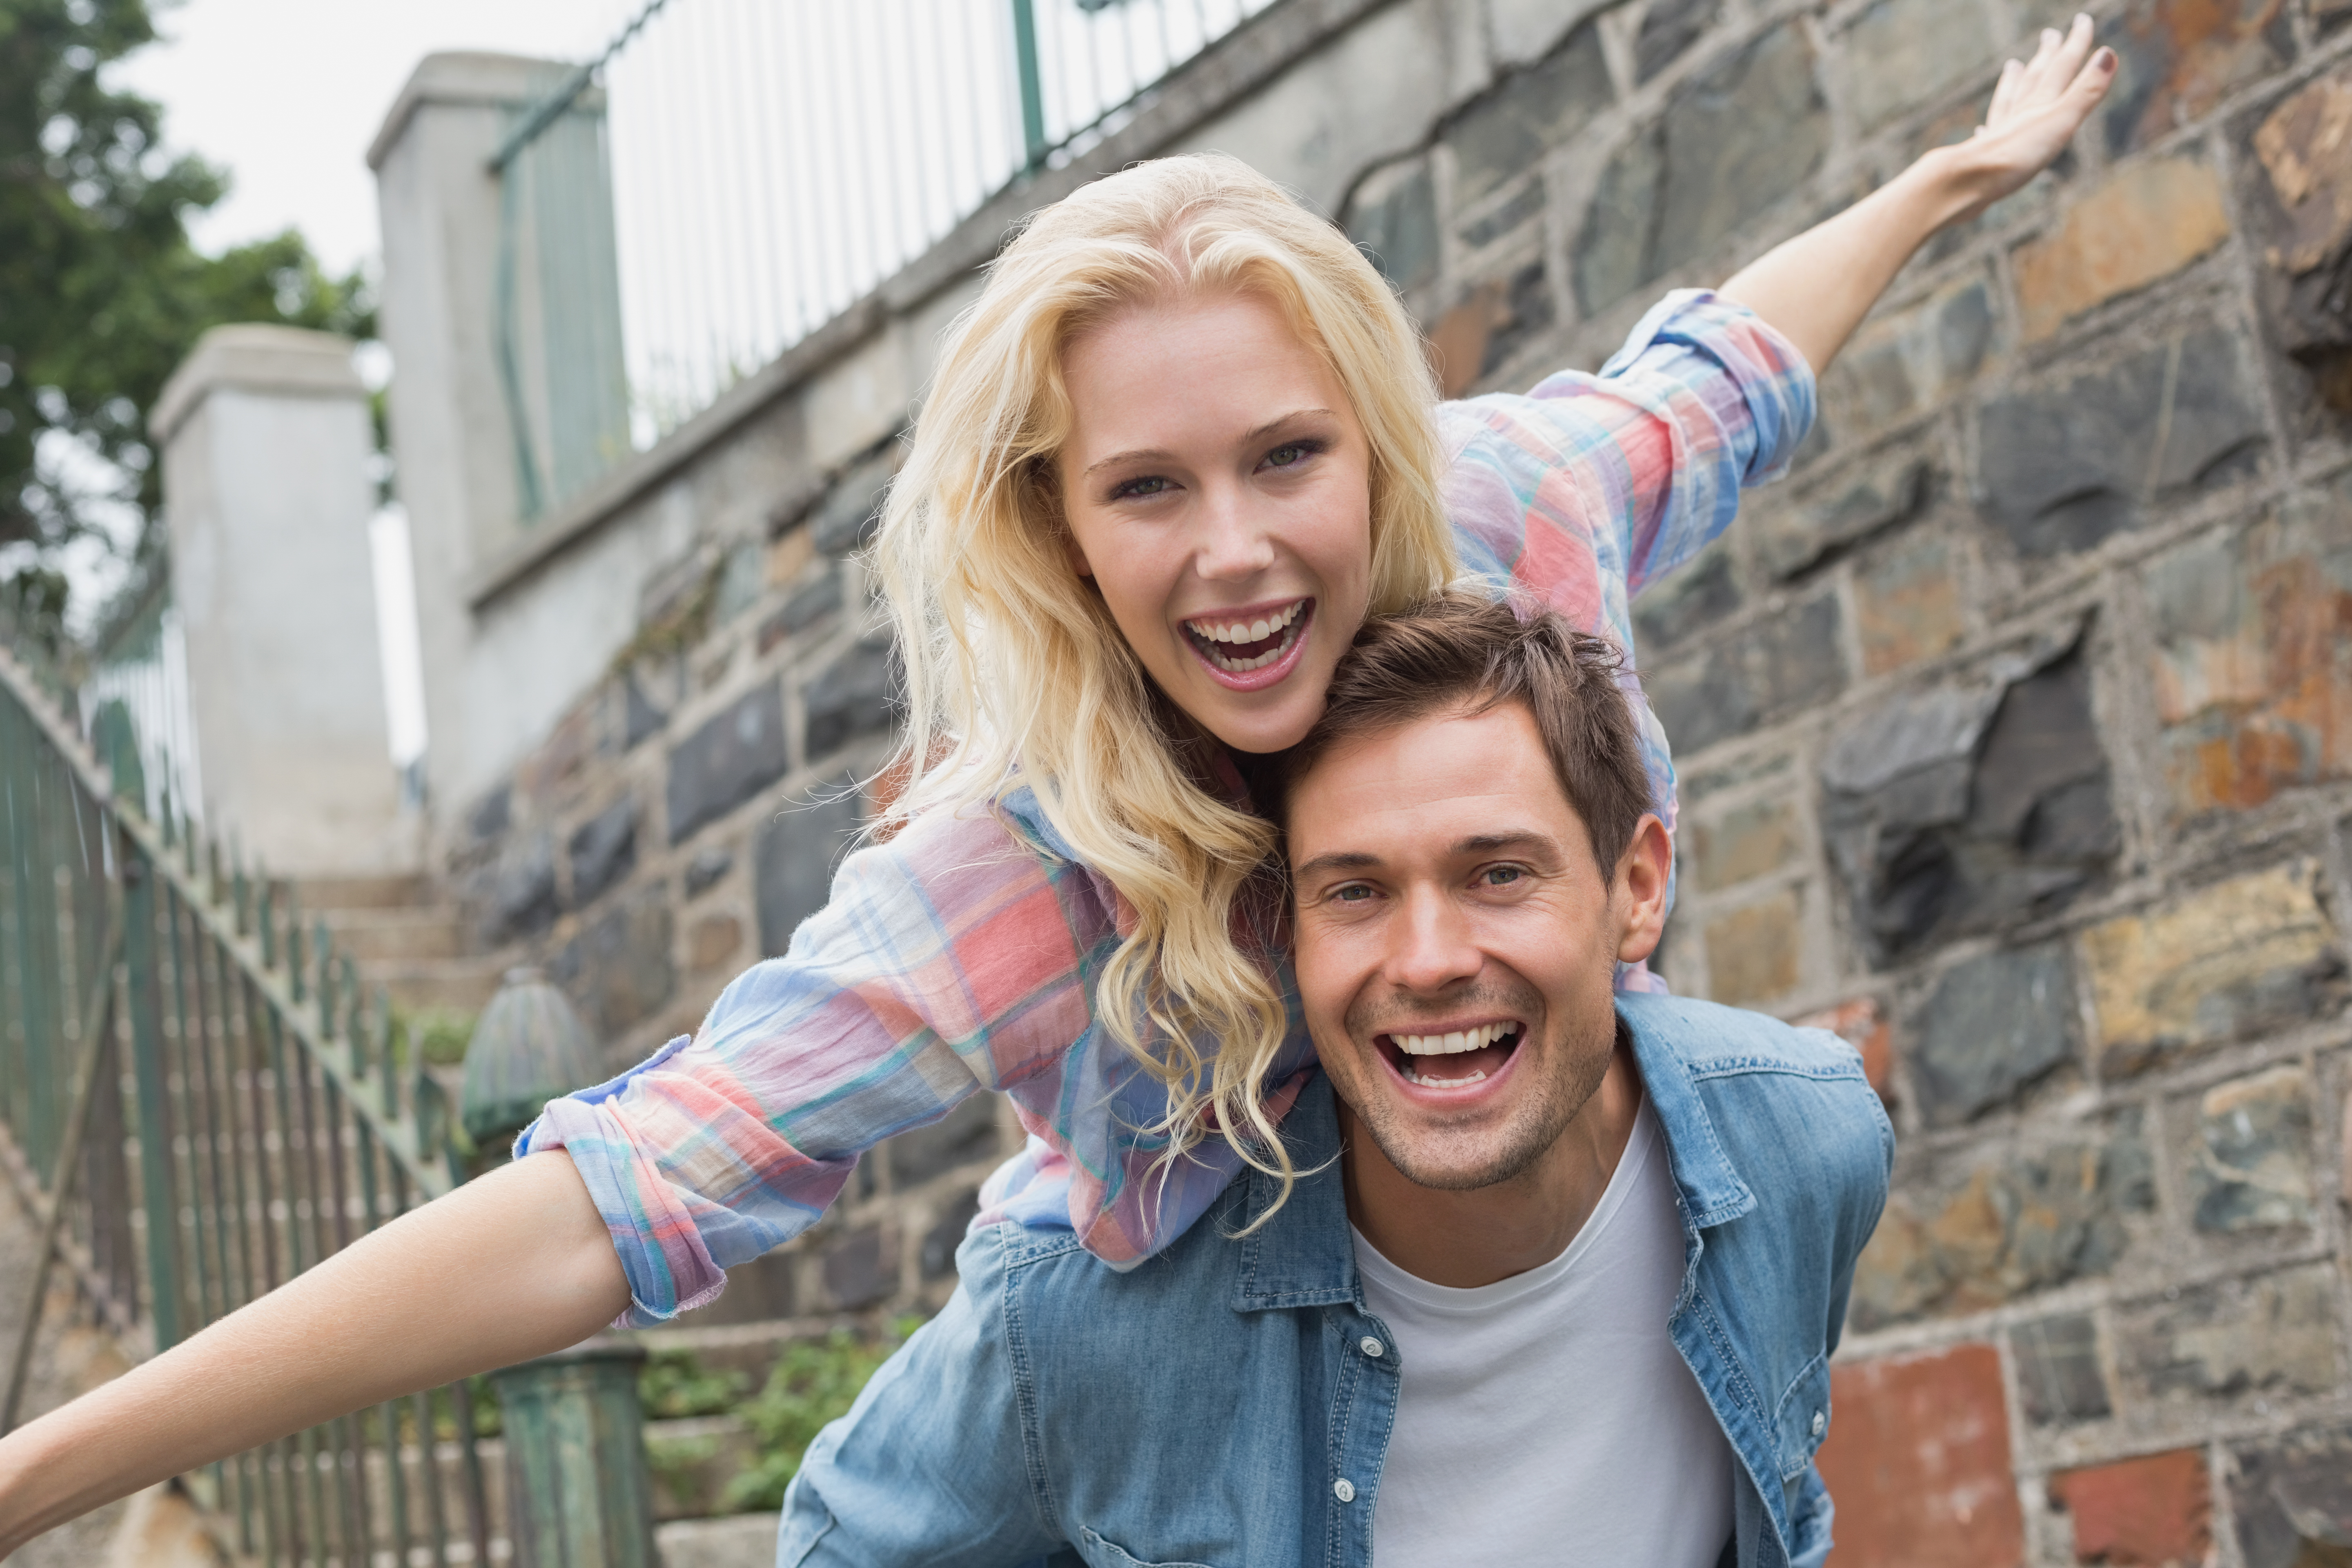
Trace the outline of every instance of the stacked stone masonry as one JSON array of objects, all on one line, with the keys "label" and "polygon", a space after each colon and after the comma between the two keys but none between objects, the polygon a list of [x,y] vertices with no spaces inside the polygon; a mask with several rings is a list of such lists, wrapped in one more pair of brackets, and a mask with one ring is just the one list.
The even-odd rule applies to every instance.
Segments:
[{"label": "stacked stone masonry", "polygon": [[[1901,1132],[1894,1195],[1856,1279],[1822,1464],[1838,1499],[1839,1565],[2210,1563],[2244,1568],[2352,1560],[2352,1164],[2346,930],[2352,794],[2352,6],[2342,0],[2100,0],[2098,31],[2124,61],[2112,100],[2054,171],[1927,249],[1822,383],[1822,422],[1785,483],[1753,495],[1731,534],[1637,605],[1638,662],[1682,767],[1681,896],[1661,964],[1675,989],[1833,1026],[1862,1049]],[[1243,83],[1244,97],[1172,92],[1101,155],[1221,145],[1302,186],[1375,256],[1424,325],[1450,392],[1523,387],[1557,366],[1596,367],[1661,290],[1713,280],[1972,127],[2001,60],[2074,8],[2040,0],[1638,0],[1609,7],[1526,0],[1288,1],[1195,69]],[[694,1024],[723,984],[815,909],[891,743],[893,669],[856,552],[898,449],[912,382],[883,416],[817,437],[801,405],[780,399],[635,502],[690,517],[694,549],[645,594],[637,637],[502,786],[467,806],[444,849],[481,944],[546,962],[622,1064]],[[751,1268],[700,1321],[722,1324],[939,1302],[976,1179],[1013,1141],[1002,1108],[982,1100],[866,1159],[839,1211],[802,1244]],[[1334,107],[1369,40],[1422,39],[1427,82],[1377,128]],[[876,311],[839,361],[946,321],[986,246]],[[1231,51],[1278,47],[1298,54],[1271,79]]]}]

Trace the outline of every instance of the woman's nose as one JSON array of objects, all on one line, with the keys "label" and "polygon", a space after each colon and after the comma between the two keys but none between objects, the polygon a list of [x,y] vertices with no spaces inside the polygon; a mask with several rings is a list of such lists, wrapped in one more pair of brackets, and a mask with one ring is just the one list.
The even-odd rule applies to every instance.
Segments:
[{"label": "woman's nose", "polygon": [[1265,571],[1275,560],[1274,542],[1242,497],[1230,489],[1212,489],[1199,515],[1199,531],[1195,551],[1196,569],[1204,579],[1224,581],[1244,578]]}]

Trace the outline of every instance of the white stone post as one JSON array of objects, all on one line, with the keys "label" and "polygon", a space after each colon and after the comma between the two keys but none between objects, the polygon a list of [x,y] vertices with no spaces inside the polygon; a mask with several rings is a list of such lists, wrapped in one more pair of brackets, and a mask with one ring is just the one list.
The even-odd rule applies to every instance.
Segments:
[{"label": "white stone post", "polygon": [[150,421],[162,452],[173,600],[184,625],[205,816],[215,830],[227,829],[270,872],[301,876],[380,874],[414,868],[414,833],[404,829],[388,745],[368,530],[375,501],[368,467],[374,448],[366,390],[351,364],[352,342],[331,334],[269,325],[229,325],[208,331],[163,389]]},{"label": "white stone post", "polygon": [[[428,732],[426,775],[438,816],[463,809],[530,738],[503,733],[508,705],[492,688],[512,678],[482,659],[468,591],[485,567],[519,546],[566,482],[565,463],[613,425],[625,447],[625,394],[619,360],[618,295],[605,269],[581,297],[551,298],[537,227],[544,212],[560,211],[573,220],[562,243],[610,260],[611,218],[600,153],[554,169],[510,170],[511,191],[488,165],[507,134],[572,68],[559,62],[478,52],[428,55],[401,91],[367,155],[377,176],[383,258],[379,321],[394,365],[389,395],[395,487],[407,512],[415,581]],[[601,95],[577,103],[570,133],[593,151]],[[553,382],[597,389],[583,414],[572,396],[560,415],[550,392]],[[500,289],[508,291],[511,338],[501,346]],[[520,439],[507,378],[527,411]]]}]

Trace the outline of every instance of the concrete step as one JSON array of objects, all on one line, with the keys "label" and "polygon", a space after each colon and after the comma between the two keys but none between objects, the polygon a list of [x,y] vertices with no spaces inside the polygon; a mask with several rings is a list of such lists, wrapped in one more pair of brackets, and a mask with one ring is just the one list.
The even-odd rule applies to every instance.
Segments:
[{"label": "concrete step", "polygon": [[664,1568],[772,1568],[776,1560],[780,1519],[771,1511],[721,1518],[676,1521],[656,1526],[656,1544]]},{"label": "concrete step", "polygon": [[454,914],[433,910],[345,908],[324,912],[323,918],[334,938],[336,947],[367,968],[409,961],[457,959],[466,956],[461,924]]},{"label": "concrete step", "polygon": [[295,884],[301,907],[308,910],[415,908],[426,906],[432,897],[427,880],[421,873],[401,876],[357,877],[332,877],[301,879]]}]

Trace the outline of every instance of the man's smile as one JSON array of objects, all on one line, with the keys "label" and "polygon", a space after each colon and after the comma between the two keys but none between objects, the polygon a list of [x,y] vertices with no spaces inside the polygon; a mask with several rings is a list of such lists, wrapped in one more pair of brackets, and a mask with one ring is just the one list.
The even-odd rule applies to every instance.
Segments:
[{"label": "man's smile", "polygon": [[1374,1047],[1391,1070],[1404,1081],[1418,1088],[1460,1090],[1486,1081],[1507,1067],[1526,1036],[1526,1024],[1514,1017],[1475,1023],[1418,1026],[1412,1030],[1393,1030],[1374,1036]]}]

